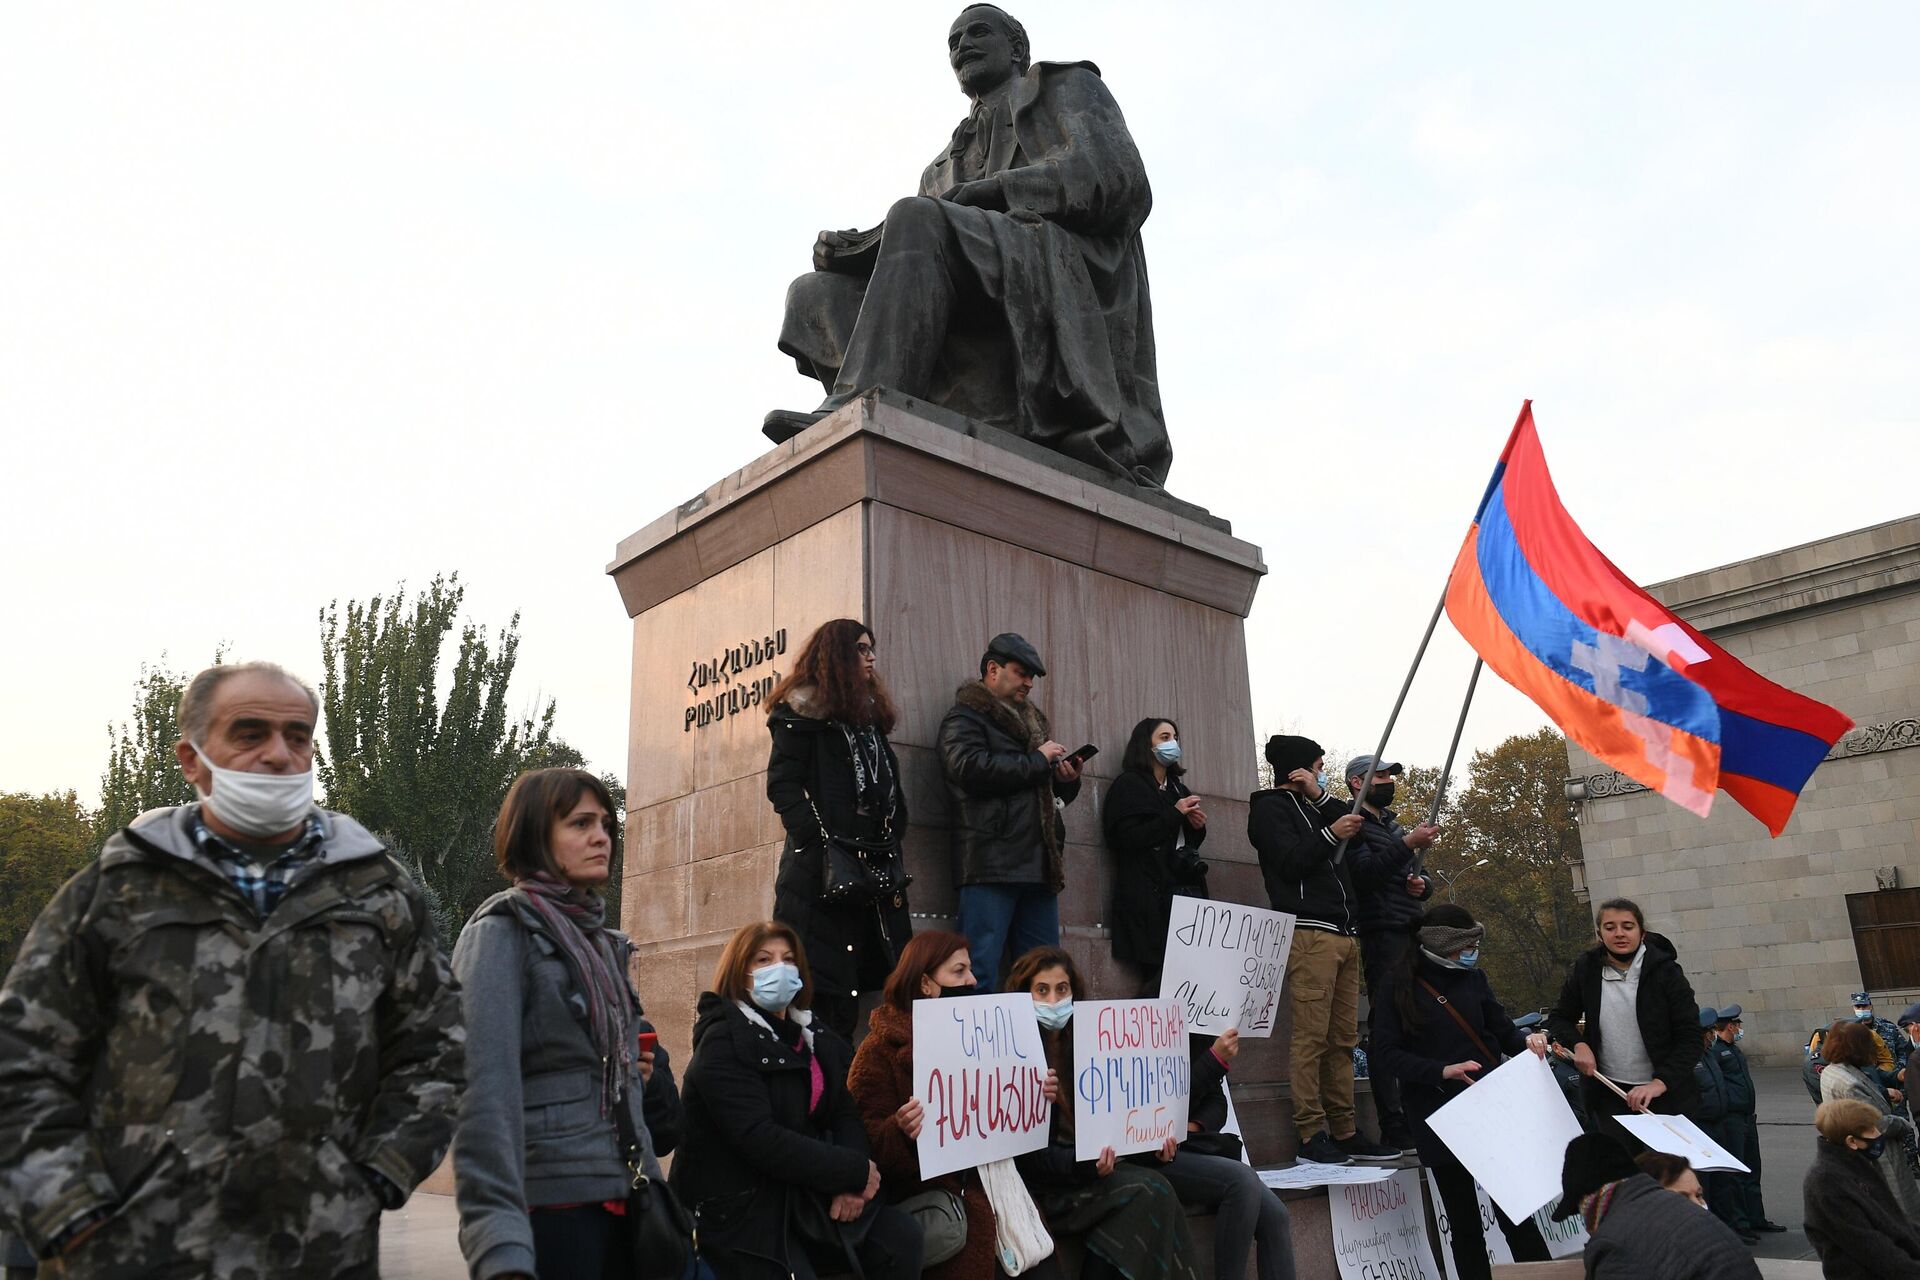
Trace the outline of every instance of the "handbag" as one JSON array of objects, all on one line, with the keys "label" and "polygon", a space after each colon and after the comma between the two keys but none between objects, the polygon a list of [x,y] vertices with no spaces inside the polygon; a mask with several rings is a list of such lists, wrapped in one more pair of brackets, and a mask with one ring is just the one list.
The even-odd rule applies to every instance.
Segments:
[{"label": "handbag", "polygon": [[1200,1130],[1187,1133],[1181,1143],[1182,1149],[1200,1155],[1219,1157],[1238,1161],[1242,1159],[1243,1145],[1240,1137],[1230,1133]]},{"label": "handbag", "polygon": [[965,1245],[967,1230],[966,1206],[960,1196],[945,1188],[934,1187],[904,1198],[895,1206],[908,1214],[921,1226],[924,1236],[922,1268],[929,1268],[955,1257]]},{"label": "handbag", "polygon": [[907,871],[898,845],[891,835],[891,814],[885,819],[880,839],[866,839],[835,835],[829,832],[810,798],[810,804],[823,840],[821,902],[834,905],[863,905],[904,891],[914,879]]},{"label": "handbag", "polygon": [[624,1158],[630,1177],[626,1216],[630,1227],[634,1275],[641,1280],[682,1280],[697,1261],[697,1228],[694,1220],[665,1181],[645,1174],[644,1147],[636,1134],[628,1102],[623,1098],[613,1104]]}]

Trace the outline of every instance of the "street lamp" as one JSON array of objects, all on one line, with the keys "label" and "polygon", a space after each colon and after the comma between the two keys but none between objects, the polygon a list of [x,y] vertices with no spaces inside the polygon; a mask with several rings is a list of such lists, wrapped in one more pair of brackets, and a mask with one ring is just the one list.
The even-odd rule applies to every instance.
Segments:
[{"label": "street lamp", "polygon": [[1455,887],[1458,879],[1463,877],[1471,871],[1489,864],[1490,858],[1483,857],[1468,866],[1460,869],[1451,875],[1437,867],[1427,868],[1435,874],[1440,876],[1448,889],[1447,898],[1449,902],[1454,901]]}]

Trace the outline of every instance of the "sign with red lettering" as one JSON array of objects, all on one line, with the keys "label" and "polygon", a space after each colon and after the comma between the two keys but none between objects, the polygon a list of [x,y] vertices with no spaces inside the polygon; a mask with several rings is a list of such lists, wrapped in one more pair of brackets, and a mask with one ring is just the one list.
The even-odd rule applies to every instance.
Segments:
[{"label": "sign with red lettering", "polygon": [[1071,1083],[1077,1159],[1095,1159],[1109,1146],[1118,1155],[1158,1150],[1168,1136],[1182,1142],[1186,1136],[1191,1088],[1191,1064],[1184,1011],[1177,1000],[1130,1000],[1075,1002],[1073,1017],[1075,1077]]},{"label": "sign with red lettering", "polygon": [[1051,1106],[1044,1096],[1046,1061],[1030,994],[1009,994],[917,1000],[913,1006],[914,1095],[925,1109],[917,1150],[923,1179],[1044,1148],[1050,1138]]},{"label": "sign with red lettering", "polygon": [[1341,1280],[1444,1280],[1434,1260],[1426,1229],[1419,1170],[1403,1169],[1380,1181],[1329,1187],[1328,1196],[1336,1263]]},{"label": "sign with red lettering", "polygon": [[1181,1003],[1191,1032],[1216,1035],[1236,1026],[1245,1038],[1271,1037],[1296,921],[1293,915],[1241,904],[1175,896],[1173,900],[1159,997]]}]

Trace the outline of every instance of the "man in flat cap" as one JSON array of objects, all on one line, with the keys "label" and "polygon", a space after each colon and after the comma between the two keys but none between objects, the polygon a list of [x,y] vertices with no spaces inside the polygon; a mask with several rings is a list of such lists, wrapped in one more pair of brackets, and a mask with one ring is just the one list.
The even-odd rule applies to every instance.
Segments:
[{"label": "man in flat cap", "polygon": [[1079,794],[1080,766],[1052,736],[1048,717],[1030,698],[1034,680],[1047,674],[1038,652],[1023,636],[1008,632],[994,637],[980,661],[980,678],[962,685],[940,728],[937,743],[950,802],[960,931],[966,935],[979,993],[994,991],[1003,951],[1017,957],[1033,947],[1058,944],[1060,933],[1057,893],[1064,885],[1065,822],[1060,811]]},{"label": "man in flat cap", "polygon": [[[1403,968],[1412,923],[1420,917],[1432,892],[1432,881],[1422,873],[1421,859],[1438,832],[1426,823],[1409,830],[1400,824],[1392,807],[1398,777],[1404,775],[1404,765],[1363,755],[1352,758],[1345,770],[1348,793],[1360,799],[1361,827],[1352,840],[1348,855],[1354,887],[1359,896],[1358,919],[1362,963],[1369,999],[1379,999],[1392,975]],[[1383,1142],[1409,1155],[1414,1152],[1414,1135],[1404,1113],[1399,1080],[1387,1072],[1373,1076],[1373,1089]]]}]

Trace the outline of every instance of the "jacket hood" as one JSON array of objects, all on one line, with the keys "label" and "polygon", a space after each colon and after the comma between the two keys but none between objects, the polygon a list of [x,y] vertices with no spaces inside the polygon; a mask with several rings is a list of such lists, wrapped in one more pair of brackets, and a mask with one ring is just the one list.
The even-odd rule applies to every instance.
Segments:
[{"label": "jacket hood", "polygon": [[[112,865],[141,857],[143,847],[150,847],[188,862],[200,861],[199,851],[191,836],[192,821],[201,806],[197,803],[151,810],[109,838],[101,853],[102,865]],[[318,856],[323,863],[339,864],[377,856],[387,851],[384,844],[351,817],[315,807],[325,831]]]},{"label": "jacket hood", "polygon": [[869,1034],[891,1049],[910,1048],[912,1036],[912,1016],[883,1001],[871,1011],[869,1021]]},{"label": "jacket hood", "polygon": [[697,1003],[696,1021],[692,1032],[692,1045],[696,1051],[704,1039],[720,1028],[731,1019],[743,1019],[732,1003],[712,991],[701,993]]},{"label": "jacket hood", "polygon": [[769,723],[784,722],[801,729],[824,729],[830,721],[817,699],[817,689],[810,685],[801,685],[792,690],[787,698],[773,707],[768,717]]}]

